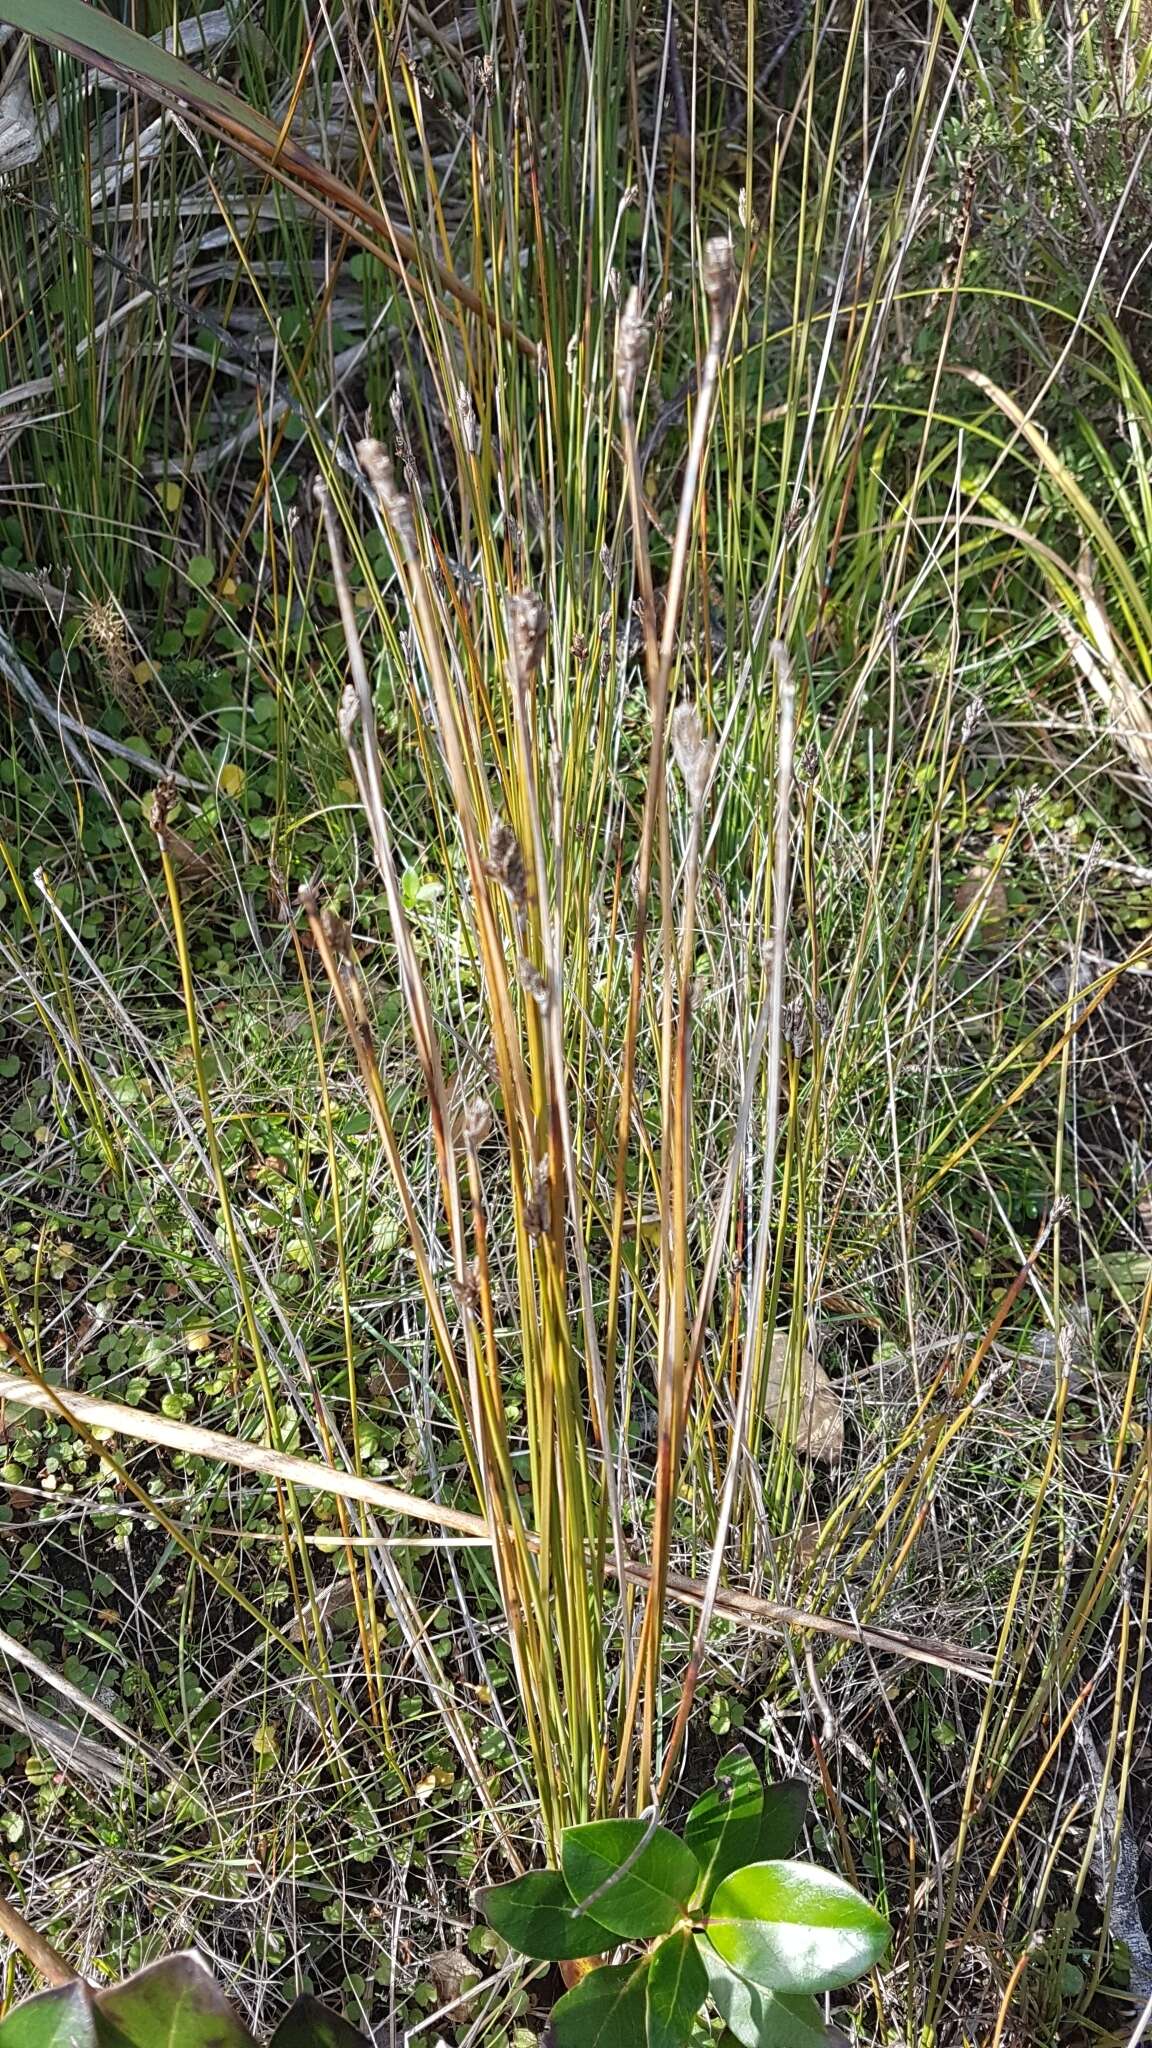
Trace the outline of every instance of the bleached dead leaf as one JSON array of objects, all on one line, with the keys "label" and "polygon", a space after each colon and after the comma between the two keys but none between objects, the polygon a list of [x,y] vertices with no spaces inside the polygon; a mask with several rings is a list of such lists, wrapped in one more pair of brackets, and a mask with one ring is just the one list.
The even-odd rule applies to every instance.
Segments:
[{"label": "bleached dead leaf", "polygon": [[831,1380],[808,1347],[798,1357],[790,1353],[789,1332],[782,1329],[774,1333],[768,1370],[765,1408],[766,1418],[777,1433],[786,1437],[797,1451],[829,1464],[836,1464],[843,1454],[844,1429],[842,1404]]},{"label": "bleached dead leaf", "polygon": [[36,162],[43,152],[43,125],[38,118],[27,77],[23,70],[18,70],[4,81],[0,81],[0,175],[12,174]]},{"label": "bleached dead leaf", "polygon": [[970,872],[956,889],[955,901],[957,912],[963,917],[972,911],[972,924],[992,928],[1006,921],[1008,914],[1008,900],[1005,884],[993,853],[988,852],[975,862]]},{"label": "bleached dead leaf", "polygon": [[1093,566],[1090,552],[1083,550],[1075,577],[1084,615],[1085,633],[1060,613],[1056,614],[1062,635],[1081,672],[1105,707],[1110,731],[1145,777],[1152,780],[1152,709],[1117,642],[1093,580]]},{"label": "bleached dead leaf", "polygon": [[818,1555],[822,1532],[822,1524],[817,1520],[806,1520],[791,1532],[791,1548],[794,1561],[802,1567],[810,1566]]}]

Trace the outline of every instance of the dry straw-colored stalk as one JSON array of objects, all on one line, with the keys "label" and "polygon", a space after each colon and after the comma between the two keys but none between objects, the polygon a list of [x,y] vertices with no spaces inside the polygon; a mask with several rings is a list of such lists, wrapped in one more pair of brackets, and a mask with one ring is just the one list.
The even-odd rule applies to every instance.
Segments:
[{"label": "dry straw-colored stalk", "polygon": [[[32,1379],[16,1372],[0,1371],[0,1399],[114,1436],[161,1446],[330,1497],[363,1503],[393,1517],[414,1520],[482,1542],[493,1541],[487,1518],[393,1488],[381,1481],[186,1422]],[[731,1588],[717,1594],[712,1611],[755,1630],[777,1632],[786,1629],[826,1636],[943,1669],[984,1684],[988,1671],[961,1646],[822,1616]],[[708,1589],[690,1578],[670,1573],[667,1583],[670,1594],[683,1605],[699,1607]],[[650,1567],[629,1560],[625,1576],[638,1585],[650,1585]],[[13,1351],[0,1332],[0,1351]]]}]

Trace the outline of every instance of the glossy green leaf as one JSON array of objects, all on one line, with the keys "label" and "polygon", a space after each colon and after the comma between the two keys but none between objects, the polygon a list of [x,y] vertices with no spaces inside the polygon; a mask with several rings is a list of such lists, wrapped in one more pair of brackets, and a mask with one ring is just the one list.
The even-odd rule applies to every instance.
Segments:
[{"label": "glossy green leaf", "polygon": [[744,2048],[847,2048],[846,2040],[839,2030],[828,2026],[815,1999],[809,1994],[782,1993],[765,1990],[740,1977],[722,1959],[706,1938],[698,1937],[698,1949],[712,2001],[725,2022],[731,2037]]},{"label": "glossy green leaf", "polygon": [[689,2037],[693,2021],[708,1993],[708,1978],[692,1932],[682,1929],[667,1937],[651,1952],[647,1983],[647,2048],[683,2048]]},{"label": "glossy green leaf", "polygon": [[615,1946],[616,1937],[593,1917],[581,1914],[575,1906],[564,1877],[558,1870],[534,1872],[481,1894],[478,1903],[490,1925],[517,1951],[538,1960],[568,1960],[596,1956]]},{"label": "glossy green leaf", "polygon": [[[684,1915],[700,1879],[700,1867],[691,1849],[663,1827],[652,1828],[643,1820],[610,1820],[569,1828],[562,1837],[562,1870],[574,1902],[595,1896],[592,1912],[597,1921],[618,1936],[633,1939],[647,1939],[669,1930]],[[613,1883],[613,1875],[627,1864],[625,1872]]]},{"label": "glossy green leaf", "polygon": [[722,1881],[713,1898],[705,1930],[718,1952],[738,1973],[763,1988],[787,1992],[814,1992],[845,1986],[878,1961],[889,1944],[888,1922],[839,1876],[810,1864],[790,1860],[753,1863]]},{"label": "glossy green leaf", "polygon": [[645,1956],[622,1965],[594,1969],[552,2009],[551,2026],[555,2048],[644,2048],[646,2023],[646,1999],[649,1958]]},{"label": "glossy green leaf", "polygon": [[802,1832],[809,1808],[809,1789],[804,1779],[790,1778],[767,1785],[764,1790],[762,1820],[754,1854],[746,1860],[765,1861],[792,1858]]},{"label": "glossy green leaf", "polygon": [[716,1765],[714,1785],[695,1802],[684,1826],[684,1839],[698,1858],[702,1874],[698,1896],[706,1904],[719,1880],[758,1857],[764,1798],[764,1790],[758,1770],[747,1750],[741,1747],[730,1752]]},{"label": "glossy green leaf", "polygon": [[370,2048],[366,2037],[342,2019],[325,2010],[319,2001],[309,1996],[303,1996],[295,2002],[272,2036],[267,2048]]},{"label": "glossy green leaf", "polygon": [[99,2048],[94,2006],[89,1988],[81,1982],[41,1993],[27,2000],[8,2015],[0,2026],[0,2048]]},{"label": "glossy green leaf", "polygon": [[114,2048],[210,2048],[253,2048],[253,2041],[203,1962],[192,1952],[166,1957],[118,1985],[97,1995],[98,2039],[104,2043],[106,2021],[111,2023]]}]

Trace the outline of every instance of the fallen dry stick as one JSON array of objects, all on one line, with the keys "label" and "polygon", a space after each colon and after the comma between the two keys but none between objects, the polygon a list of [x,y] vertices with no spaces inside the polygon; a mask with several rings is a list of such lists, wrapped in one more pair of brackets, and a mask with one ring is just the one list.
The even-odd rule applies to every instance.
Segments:
[{"label": "fallen dry stick", "polygon": [[13,1943],[50,1986],[60,1988],[74,1981],[76,1974],[46,1939],[33,1928],[10,1900],[0,1893],[0,1933]]},{"label": "fallen dry stick", "polygon": [[[0,1401],[11,1400],[30,1408],[60,1415],[86,1435],[94,1430],[164,1446],[308,1490],[361,1503],[393,1516],[407,1517],[473,1538],[491,1539],[484,1517],[409,1494],[372,1479],[144,1410],[112,1402],[0,1370]],[[824,1617],[727,1587],[716,1596],[715,1615],[760,1631],[792,1630],[822,1635],[943,1669],[983,1684],[990,1683],[991,1671],[958,1645]],[[667,1582],[668,1595],[686,1606],[699,1607],[706,1591],[702,1583],[672,1573]],[[646,1583],[650,1572],[641,1562],[627,1565],[626,1576],[635,1583]],[[0,1351],[13,1355],[14,1347],[0,1334]]]}]

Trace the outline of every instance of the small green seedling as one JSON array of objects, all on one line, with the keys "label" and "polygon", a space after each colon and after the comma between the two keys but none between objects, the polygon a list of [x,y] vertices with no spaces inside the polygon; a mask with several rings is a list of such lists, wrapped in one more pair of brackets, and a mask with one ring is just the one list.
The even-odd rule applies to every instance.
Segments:
[{"label": "small green seedling", "polygon": [[590,1969],[559,2001],[550,2017],[555,2048],[686,2048],[701,2010],[709,2000],[725,2022],[725,2040],[745,2048],[825,2048],[842,2038],[826,2025],[815,1994],[846,1986],[882,1958],[891,1934],[886,1919],[836,1874],[792,1857],[806,1812],[807,1788],[793,1780],[766,1788],[748,1751],[736,1749],[719,1762],[714,1786],[695,1803],[680,1837],[649,1820],[608,1820],[572,1827],[561,1838],[561,1868],[532,1873],[482,1894],[485,1917],[510,1945],[532,1959],[567,1962],[602,1957],[622,1944],[646,1944],[640,1953]]}]

